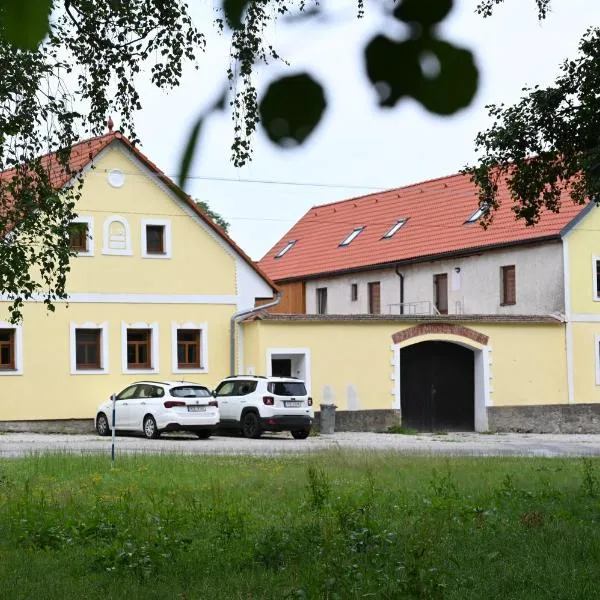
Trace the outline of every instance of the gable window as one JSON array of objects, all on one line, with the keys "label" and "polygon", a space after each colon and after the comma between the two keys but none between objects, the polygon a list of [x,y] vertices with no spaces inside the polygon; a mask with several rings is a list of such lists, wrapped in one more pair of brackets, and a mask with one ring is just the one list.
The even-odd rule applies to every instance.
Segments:
[{"label": "gable window", "polygon": [[71,250],[78,252],[88,252],[88,227],[86,223],[71,223],[69,226],[69,246]]},{"label": "gable window", "polygon": [[501,267],[501,305],[504,306],[516,304],[516,274],[514,265]]},{"label": "gable window", "polygon": [[353,302],[358,300],[358,284],[356,283],[352,283],[351,286],[351,301],[353,301]]},{"label": "gable window", "polygon": [[489,206],[485,204],[483,204],[465,221],[465,224],[468,224],[477,222],[482,216],[488,212],[489,208]]},{"label": "gable window", "polygon": [[284,247],[274,258],[280,258],[284,256],[288,251],[292,249],[292,247],[296,244],[296,240],[290,240]]},{"label": "gable window", "polygon": [[152,368],[152,329],[127,329],[127,369],[148,369]]},{"label": "gable window", "polygon": [[433,276],[434,290],[434,303],[437,310],[440,314],[448,314],[448,278],[446,273],[442,274],[437,274]]},{"label": "gable window", "polygon": [[101,358],[101,343],[102,331],[99,329],[76,329],[75,333],[76,355],[76,366],[77,370],[90,369],[102,369]]},{"label": "gable window", "polygon": [[380,291],[380,282],[370,282],[368,285],[369,310],[369,314],[381,314]]},{"label": "gable window", "polygon": [[70,371],[72,375],[81,374],[85,375],[92,374],[108,374],[108,326],[106,322],[98,324],[88,322],[81,324],[71,322],[70,327]]},{"label": "gable window", "polygon": [[397,221],[389,231],[384,235],[382,239],[389,239],[393,237],[402,227],[407,221],[406,217]]},{"label": "gable window", "polygon": [[317,314],[323,315],[327,314],[327,288],[316,288],[316,304]]},{"label": "gable window", "polygon": [[164,241],[165,229],[163,225],[147,225],[146,230],[146,252],[149,254],[165,254],[165,245]]},{"label": "gable window", "polygon": [[0,370],[15,370],[15,329],[0,329]]},{"label": "gable window", "polygon": [[349,245],[365,228],[366,227],[362,226],[354,229],[339,245],[339,246],[344,247]]},{"label": "gable window", "polygon": [[164,220],[142,220],[142,256],[146,258],[171,258],[171,232],[170,221]]},{"label": "gable window", "polygon": [[125,218],[115,215],[106,219],[103,226],[103,254],[112,255],[132,255],[131,244],[131,237],[129,223]]},{"label": "gable window", "polygon": [[94,252],[93,243],[93,221],[91,217],[77,217],[68,225],[69,249],[76,252],[78,256],[92,256]]}]

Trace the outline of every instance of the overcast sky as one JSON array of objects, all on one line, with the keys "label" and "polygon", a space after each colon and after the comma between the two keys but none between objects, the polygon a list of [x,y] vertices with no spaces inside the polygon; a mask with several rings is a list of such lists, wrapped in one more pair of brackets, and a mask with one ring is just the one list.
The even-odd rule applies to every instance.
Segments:
[{"label": "overcast sky", "polygon": [[[356,0],[326,0],[335,16],[324,24],[287,25],[279,23],[273,33],[273,43],[290,64],[260,68],[257,79],[259,91],[282,72],[309,71],[326,83],[329,106],[317,132],[300,149],[282,150],[272,145],[259,131],[255,138],[252,164],[236,170],[229,160],[233,133],[229,114],[215,114],[207,123],[186,190],[193,196],[205,201],[231,223],[230,235],[254,259],[260,259],[311,206],[452,174],[475,159],[474,136],[489,125],[485,104],[517,102],[525,85],[552,83],[562,60],[576,55],[578,42],[588,26],[600,24],[600,3],[592,0],[554,0],[552,14],[541,24],[537,19],[534,0],[508,0],[486,21],[473,13],[478,0],[455,0],[455,9],[441,30],[448,40],[473,50],[481,73],[479,91],[471,106],[455,116],[442,118],[431,115],[410,99],[402,101],[393,109],[379,110],[376,96],[365,75],[362,56],[364,46],[383,21],[379,8],[365,0],[366,17],[359,21],[354,17]],[[228,62],[228,39],[209,26],[202,28],[207,34],[207,51],[200,61],[200,71],[187,70],[181,87],[168,94],[143,86],[143,110],[136,119],[143,151],[167,173],[174,176],[188,132],[197,115],[221,91]],[[192,0],[195,19],[201,24],[213,17],[212,0]],[[319,185],[281,185],[245,182],[241,179],[314,184]]]}]

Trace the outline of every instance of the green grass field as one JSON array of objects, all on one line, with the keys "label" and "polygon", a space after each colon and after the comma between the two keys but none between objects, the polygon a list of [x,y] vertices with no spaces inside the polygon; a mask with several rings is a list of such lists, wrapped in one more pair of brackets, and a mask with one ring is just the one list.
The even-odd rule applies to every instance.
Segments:
[{"label": "green grass field", "polygon": [[45,456],[0,461],[0,597],[7,599],[248,599],[271,598],[360,599],[596,599],[600,592],[600,460],[464,458],[443,459],[377,454],[331,452],[307,457],[276,458],[155,456],[120,458],[114,470],[106,457]]}]

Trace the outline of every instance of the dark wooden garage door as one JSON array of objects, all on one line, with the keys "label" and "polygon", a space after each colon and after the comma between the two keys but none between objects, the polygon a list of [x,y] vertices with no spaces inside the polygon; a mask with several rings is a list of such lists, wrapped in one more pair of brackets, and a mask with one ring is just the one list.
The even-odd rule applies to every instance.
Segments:
[{"label": "dark wooden garage door", "polygon": [[402,422],[404,426],[423,431],[474,431],[474,355],[472,351],[456,344],[445,342],[423,342],[401,349],[401,402]]}]

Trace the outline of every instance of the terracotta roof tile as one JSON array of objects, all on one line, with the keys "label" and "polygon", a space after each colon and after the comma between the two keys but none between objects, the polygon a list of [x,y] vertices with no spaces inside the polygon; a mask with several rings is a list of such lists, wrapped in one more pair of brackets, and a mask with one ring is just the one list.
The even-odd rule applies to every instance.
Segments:
[{"label": "terracotta roof tile", "polygon": [[[275,281],[281,281],[398,262],[417,260],[445,254],[452,254],[482,248],[556,238],[567,224],[584,209],[566,198],[559,214],[543,211],[540,223],[533,227],[528,227],[521,221],[517,221],[511,209],[512,201],[505,186],[500,189],[501,206],[495,215],[493,224],[486,230],[477,223],[464,224],[479,209],[475,186],[466,175],[459,174],[405,187],[314,207],[306,213],[259,262],[260,267]],[[340,243],[357,227],[365,227],[347,247],[339,247]],[[381,239],[401,219],[408,220],[390,239]],[[291,240],[296,240],[294,246],[280,258],[275,257]]]}]

